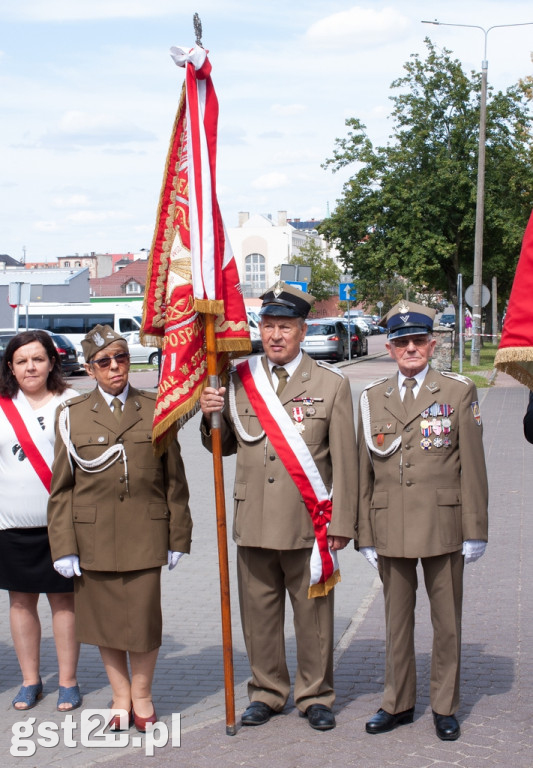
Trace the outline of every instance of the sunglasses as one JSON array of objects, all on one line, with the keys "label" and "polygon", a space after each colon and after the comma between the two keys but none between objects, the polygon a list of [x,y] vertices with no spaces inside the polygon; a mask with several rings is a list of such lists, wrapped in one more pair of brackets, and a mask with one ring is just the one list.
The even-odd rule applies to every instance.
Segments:
[{"label": "sunglasses", "polygon": [[106,357],[92,360],[91,363],[97,365],[101,369],[105,369],[109,368],[113,360],[119,365],[124,365],[128,363],[130,358],[129,353],[119,353],[111,357]]},{"label": "sunglasses", "polygon": [[401,348],[405,348],[412,342],[417,348],[426,346],[430,340],[427,336],[416,336],[418,337],[401,338],[390,340],[394,347]]}]

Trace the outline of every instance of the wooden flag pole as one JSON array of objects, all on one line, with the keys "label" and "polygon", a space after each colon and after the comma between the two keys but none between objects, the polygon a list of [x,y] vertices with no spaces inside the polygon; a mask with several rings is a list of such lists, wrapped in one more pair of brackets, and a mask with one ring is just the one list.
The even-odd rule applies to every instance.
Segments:
[{"label": "wooden flag pole", "polygon": [[[230,597],[227,539],[226,515],[223,468],[222,460],[221,413],[214,413],[211,417],[211,433],[214,476],[219,566],[221,606],[223,654],[225,689],[226,721],[226,735],[236,735],[235,718],[234,679]],[[217,370],[217,361],[215,331],[215,315],[205,313],[207,360],[207,367],[210,386],[218,389],[220,385]]]}]

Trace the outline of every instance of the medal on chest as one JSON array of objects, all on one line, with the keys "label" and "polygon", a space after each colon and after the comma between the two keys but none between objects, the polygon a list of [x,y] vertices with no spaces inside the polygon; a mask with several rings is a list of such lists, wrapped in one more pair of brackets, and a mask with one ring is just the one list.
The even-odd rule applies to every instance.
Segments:
[{"label": "medal on chest", "polygon": [[299,406],[294,406],[292,409],[292,414],[294,421],[294,425],[297,430],[301,435],[305,429],[305,425],[303,424],[304,414],[303,407]]}]

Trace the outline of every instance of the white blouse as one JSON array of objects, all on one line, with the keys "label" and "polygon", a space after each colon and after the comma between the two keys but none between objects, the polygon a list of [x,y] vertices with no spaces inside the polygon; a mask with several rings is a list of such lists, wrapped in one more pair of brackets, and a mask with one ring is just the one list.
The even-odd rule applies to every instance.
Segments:
[{"label": "white blouse", "polygon": [[[47,511],[48,493],[21,447],[14,431],[3,410],[0,408],[0,529],[41,527],[47,525]],[[33,410],[20,390],[13,399],[30,433],[39,430],[37,434],[45,439],[39,447],[42,455],[51,467],[55,438],[55,415],[58,405],[65,400],[77,396],[77,391],[68,388],[62,395],[55,395],[41,408]],[[33,424],[28,423],[31,418],[36,419]]]}]

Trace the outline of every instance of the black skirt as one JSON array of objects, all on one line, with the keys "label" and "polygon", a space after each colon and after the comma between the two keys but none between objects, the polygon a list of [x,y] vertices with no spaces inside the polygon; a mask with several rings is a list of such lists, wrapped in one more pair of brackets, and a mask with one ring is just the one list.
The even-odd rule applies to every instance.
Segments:
[{"label": "black skirt", "polygon": [[66,593],[73,592],[73,579],[66,579],[54,570],[46,527],[0,530],[0,589],[28,593]]}]

